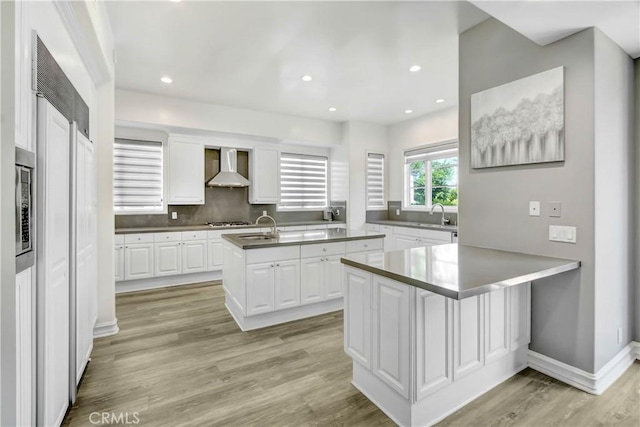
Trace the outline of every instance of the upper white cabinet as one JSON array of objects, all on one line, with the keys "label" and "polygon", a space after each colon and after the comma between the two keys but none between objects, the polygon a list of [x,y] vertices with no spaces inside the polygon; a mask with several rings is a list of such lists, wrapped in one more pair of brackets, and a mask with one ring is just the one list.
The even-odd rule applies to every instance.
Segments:
[{"label": "upper white cabinet", "polygon": [[254,148],[250,156],[250,175],[251,185],[249,188],[249,203],[255,203],[275,204],[280,201],[280,151],[276,148]]},{"label": "upper white cabinet", "polygon": [[201,140],[184,137],[170,136],[168,143],[167,181],[168,193],[168,204],[177,205],[193,205],[204,204],[205,196],[204,155],[204,145]]}]

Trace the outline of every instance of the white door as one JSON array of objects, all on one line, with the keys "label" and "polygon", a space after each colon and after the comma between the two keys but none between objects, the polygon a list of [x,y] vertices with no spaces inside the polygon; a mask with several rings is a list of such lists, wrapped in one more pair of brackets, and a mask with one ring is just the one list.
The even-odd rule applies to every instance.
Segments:
[{"label": "white door", "polygon": [[116,282],[124,280],[124,245],[117,245],[114,249],[114,279]]},{"label": "white door", "polygon": [[37,420],[38,425],[60,425],[68,407],[70,395],[69,381],[70,375],[70,253],[69,249],[70,235],[70,201],[69,196],[70,154],[69,150],[70,132],[69,122],[43,98],[38,98],[37,159],[38,181],[38,263],[37,267],[38,319]]},{"label": "white door", "polygon": [[302,259],[301,264],[301,305],[319,302],[324,299],[324,258],[317,257],[317,258]]},{"label": "white door", "polygon": [[125,280],[132,280],[153,277],[153,243],[141,243],[139,244],[127,244],[125,247],[124,265],[125,263]]},{"label": "white door", "polygon": [[283,309],[298,306],[300,305],[300,264],[299,260],[289,260],[276,262],[274,279],[275,301],[275,309]]},{"label": "white door", "polygon": [[324,264],[324,273],[325,277],[324,284],[324,298],[326,299],[339,298],[343,296],[343,269],[342,264],[340,261],[342,255],[337,255],[335,256],[330,256],[325,258]]},{"label": "white door", "polygon": [[246,298],[247,302],[246,313],[247,316],[274,311],[274,263],[263,263],[259,264],[247,265],[246,290]]},{"label": "white door", "polygon": [[186,273],[202,272],[207,270],[208,259],[207,258],[207,240],[194,240],[192,241],[182,241],[182,249],[183,253],[182,260],[183,267],[181,272]]},{"label": "white door", "polygon": [[223,261],[223,245],[222,240],[218,239],[214,240],[208,240],[208,270],[217,270],[222,269]]},{"label": "white door", "polygon": [[182,262],[181,242],[163,242],[154,244],[154,260],[155,266],[154,270],[155,276],[162,276],[173,275],[182,273]]}]

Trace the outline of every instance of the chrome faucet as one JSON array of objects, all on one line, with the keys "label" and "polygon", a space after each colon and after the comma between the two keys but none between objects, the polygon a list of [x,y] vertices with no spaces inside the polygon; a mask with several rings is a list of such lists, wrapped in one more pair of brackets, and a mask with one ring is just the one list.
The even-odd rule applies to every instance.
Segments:
[{"label": "chrome faucet", "polygon": [[276,222],[274,218],[266,214],[264,214],[259,217],[256,220],[255,224],[258,225],[259,221],[263,218],[267,218],[271,220],[273,222],[273,226],[271,228],[271,236],[275,239],[278,235]]},{"label": "chrome faucet", "polygon": [[438,206],[442,209],[441,226],[449,225],[448,224],[450,223],[450,219],[449,218],[445,218],[445,210],[443,205],[439,203],[436,203],[432,205],[430,213],[432,216],[434,213],[434,209],[437,205]]}]

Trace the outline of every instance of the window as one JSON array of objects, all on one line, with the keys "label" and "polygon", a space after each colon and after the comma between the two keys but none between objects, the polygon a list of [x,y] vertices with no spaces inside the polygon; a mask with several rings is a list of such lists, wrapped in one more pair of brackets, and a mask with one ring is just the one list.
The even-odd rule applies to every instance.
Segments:
[{"label": "window", "polygon": [[122,139],[116,139],[114,143],[114,210],[116,214],[133,213],[164,213],[163,194],[163,148],[160,142],[139,141]]},{"label": "window", "polygon": [[438,202],[450,210],[456,210],[458,203],[458,142],[447,142],[445,143],[433,144],[422,148],[405,152],[405,208],[427,209]]},{"label": "window", "polygon": [[366,185],[367,209],[372,209],[385,208],[384,201],[384,154],[367,153],[367,172]]},{"label": "window", "polygon": [[281,156],[281,176],[280,181],[281,197],[281,201],[277,207],[281,210],[321,210],[328,205],[328,190],[327,175],[328,161],[327,157],[282,153]]}]

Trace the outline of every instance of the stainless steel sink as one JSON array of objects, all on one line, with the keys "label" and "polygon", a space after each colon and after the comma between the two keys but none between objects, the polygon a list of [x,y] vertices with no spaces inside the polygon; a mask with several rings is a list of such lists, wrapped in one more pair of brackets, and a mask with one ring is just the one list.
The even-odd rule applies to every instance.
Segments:
[{"label": "stainless steel sink", "polygon": [[242,235],[238,236],[239,239],[244,240],[269,240],[273,239],[273,236],[269,235],[261,234],[257,234],[259,235]]}]

